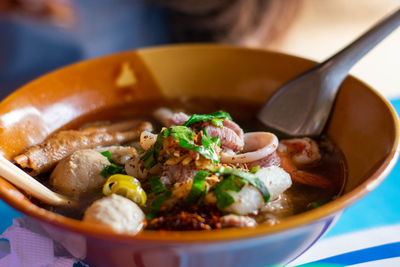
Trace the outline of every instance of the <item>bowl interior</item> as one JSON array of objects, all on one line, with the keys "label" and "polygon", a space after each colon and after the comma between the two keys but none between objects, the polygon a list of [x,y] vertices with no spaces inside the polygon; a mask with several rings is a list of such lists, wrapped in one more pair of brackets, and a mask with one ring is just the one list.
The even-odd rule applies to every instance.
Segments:
[{"label": "bowl interior", "polygon": [[[46,136],[85,115],[98,113],[98,111],[117,105],[126,105],[140,101],[151,101],[163,97],[174,98],[183,96],[188,97],[203,97],[239,99],[249,100],[261,103],[265,102],[271,94],[285,82],[314,65],[311,61],[291,56],[259,50],[210,45],[186,45],[155,48],[123,53],[75,64],[48,74],[24,86],[0,103],[0,151],[8,160],[20,153],[27,147],[42,141]],[[316,210],[302,214],[286,220],[276,227],[259,227],[255,230],[248,230],[258,234],[284,229],[320,218],[347,206],[375,187],[385,176],[394,163],[398,144],[398,128],[397,117],[391,105],[374,91],[353,77],[347,77],[341,88],[327,130],[328,134],[342,150],[348,163],[348,180],[342,197]],[[0,178],[0,197],[11,205],[23,212],[41,220],[80,232],[96,231],[81,222],[63,217],[38,207],[6,181]],[[122,87],[117,86],[116,82],[123,64],[127,65],[132,71],[134,77],[132,85]],[[251,232],[234,230],[238,236],[244,236]],[[184,234],[170,233],[176,237],[185,239]],[[220,238],[225,235],[214,234],[212,238]],[[136,238],[151,234],[146,233]]]}]

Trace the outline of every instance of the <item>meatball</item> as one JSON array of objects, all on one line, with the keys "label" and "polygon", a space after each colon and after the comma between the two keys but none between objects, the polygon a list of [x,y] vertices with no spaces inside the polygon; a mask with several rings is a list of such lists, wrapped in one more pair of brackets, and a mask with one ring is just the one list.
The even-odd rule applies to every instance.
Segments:
[{"label": "meatball", "polygon": [[83,221],[108,227],[119,233],[136,234],[144,227],[145,215],[138,205],[126,198],[115,194],[105,197],[94,202],[84,213]]},{"label": "meatball", "polygon": [[87,196],[96,192],[100,192],[102,187],[106,180],[100,173],[103,169],[105,165],[110,165],[108,159],[95,150],[86,149],[76,151],[72,154],[59,162],[53,171],[50,178],[50,185],[56,190],[66,195],[76,198],[83,196]]}]

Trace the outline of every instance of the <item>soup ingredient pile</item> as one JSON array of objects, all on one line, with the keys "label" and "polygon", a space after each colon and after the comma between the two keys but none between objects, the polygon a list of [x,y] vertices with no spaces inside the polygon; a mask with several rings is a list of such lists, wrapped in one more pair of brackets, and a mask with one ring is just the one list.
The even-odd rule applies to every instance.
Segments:
[{"label": "soup ingredient pile", "polygon": [[151,123],[136,120],[104,126],[94,126],[78,130],[62,131],[51,136],[41,144],[34,146],[15,158],[16,163],[33,175],[52,170],[49,181],[50,187],[77,200],[91,198],[93,203],[84,211],[83,221],[103,225],[121,233],[136,234],[143,229],[164,230],[207,230],[231,227],[253,227],[261,223],[273,224],[278,223],[280,219],[294,213],[290,198],[285,192],[295,183],[328,191],[334,186],[329,179],[305,171],[304,167],[317,164],[321,159],[318,144],[310,138],[292,139],[279,142],[274,134],[267,132],[254,132],[244,133],[240,126],[235,123],[227,112],[220,111],[209,114],[194,114],[190,116],[182,112],[175,113],[166,108],[159,108],[154,113],[155,118],[159,120],[164,127],[157,133],[152,133],[153,129]]}]

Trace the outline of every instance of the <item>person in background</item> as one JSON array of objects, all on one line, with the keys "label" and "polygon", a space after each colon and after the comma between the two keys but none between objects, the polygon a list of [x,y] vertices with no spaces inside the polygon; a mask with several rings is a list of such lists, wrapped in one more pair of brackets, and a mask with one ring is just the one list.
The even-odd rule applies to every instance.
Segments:
[{"label": "person in background", "polygon": [[0,100],[23,84],[47,72],[76,61],[140,47],[179,42],[213,42],[260,47],[277,39],[291,23],[300,5],[299,0],[189,0],[0,0]]}]

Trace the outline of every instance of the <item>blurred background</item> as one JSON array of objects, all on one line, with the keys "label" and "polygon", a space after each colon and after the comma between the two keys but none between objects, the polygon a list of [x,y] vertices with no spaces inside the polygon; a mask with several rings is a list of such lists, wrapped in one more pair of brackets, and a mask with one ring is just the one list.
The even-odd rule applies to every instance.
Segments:
[{"label": "blurred background", "polygon": [[[0,98],[4,97],[26,82],[49,71],[77,61],[141,47],[180,42],[218,42],[269,49],[321,61],[343,47],[385,15],[400,7],[400,0],[226,0],[34,0],[0,0]],[[389,37],[353,68],[352,73],[368,83],[388,97],[400,97],[400,28]]]}]

